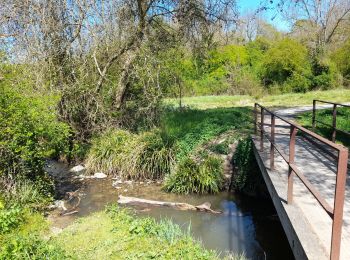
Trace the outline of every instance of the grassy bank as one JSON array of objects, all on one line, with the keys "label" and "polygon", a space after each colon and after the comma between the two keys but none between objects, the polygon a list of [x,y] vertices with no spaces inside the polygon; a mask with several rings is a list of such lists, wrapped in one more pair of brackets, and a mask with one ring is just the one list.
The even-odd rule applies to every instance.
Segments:
[{"label": "grassy bank", "polygon": [[[64,259],[182,259],[219,259],[218,252],[207,250],[197,241],[192,238],[189,231],[185,233],[176,225],[169,220],[164,220],[157,222],[151,218],[137,218],[125,209],[121,209],[116,206],[111,206],[106,210],[78,220],[58,235],[52,235],[49,231],[49,225],[43,217],[39,214],[33,214],[28,211],[22,215],[23,220],[21,224],[15,228],[0,233],[0,259],[55,259],[59,260]],[[227,259],[246,259],[242,256],[232,256],[227,257]]]},{"label": "grassy bank", "polygon": [[222,157],[228,150],[229,144],[240,138],[249,134],[252,128],[252,110],[254,102],[259,102],[269,107],[278,107],[302,105],[311,105],[314,98],[342,102],[350,102],[350,90],[342,89],[325,91],[317,91],[300,94],[290,94],[266,96],[256,99],[250,96],[215,96],[185,97],[183,101],[184,107],[180,109],[177,105],[178,100],[172,99],[165,100],[166,105],[161,115],[158,125],[148,130],[133,132],[122,130],[111,130],[94,139],[86,161],[88,168],[93,172],[102,171],[108,174],[117,174],[123,177],[133,179],[147,178],[152,179],[165,179],[165,189],[172,192],[188,193],[193,192],[203,193],[216,192],[221,189],[223,176]]},{"label": "grassy bank", "polygon": [[[312,91],[305,93],[295,93],[276,95],[268,95],[260,97],[255,98],[251,96],[246,95],[238,96],[206,96],[188,97],[184,97],[182,101],[183,106],[189,106],[195,108],[202,109],[213,108],[232,107],[253,106],[255,102],[261,103],[266,106],[291,106],[312,105],[312,99],[330,100],[334,102],[350,102],[350,89],[334,89],[336,90],[320,91]],[[176,99],[167,99],[166,103],[178,106],[180,100]]]},{"label": "grassy bank", "polygon": [[[217,252],[204,249],[200,243],[192,239],[190,234],[182,232],[178,226],[167,220],[157,222],[153,219],[149,218],[136,218],[126,210],[113,206],[108,208],[105,212],[100,212],[80,220],[67,228],[53,240],[56,243],[69,254],[79,259],[219,259]],[[231,257],[231,259],[243,259],[243,257]]]},{"label": "grassy bank", "polygon": [[134,133],[124,130],[111,130],[106,132],[92,141],[92,146],[87,157],[86,164],[91,172],[103,171],[108,174],[117,174],[124,178],[137,179],[147,178],[152,179],[166,179],[166,190],[179,193],[189,193],[193,192],[202,193],[211,193],[220,191],[223,183],[223,164],[222,155],[228,154],[229,144],[250,131],[252,127],[251,120],[251,109],[246,107],[222,108],[216,108],[203,110],[186,108],[187,109],[168,107],[164,109],[158,127],[145,131]]},{"label": "grassy bank", "polygon": [[[343,131],[350,132],[350,108],[337,108],[337,128]],[[333,116],[332,115],[332,108],[328,109],[316,110],[316,120],[326,123],[324,124],[332,125]],[[306,112],[298,116],[298,123],[308,128],[312,129],[312,112]],[[332,131],[331,127],[324,125],[320,123],[316,123],[316,127],[315,131],[319,134],[323,136],[328,139],[331,139]],[[340,143],[350,148],[350,140],[349,136],[344,134],[338,131],[336,137],[336,142]]]}]

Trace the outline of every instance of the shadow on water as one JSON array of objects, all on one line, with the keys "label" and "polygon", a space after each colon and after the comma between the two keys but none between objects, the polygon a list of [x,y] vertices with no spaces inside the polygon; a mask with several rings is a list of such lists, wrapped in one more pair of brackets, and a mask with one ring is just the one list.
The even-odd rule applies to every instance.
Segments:
[{"label": "shadow on water", "polygon": [[244,196],[227,192],[223,192],[216,195],[181,195],[165,193],[161,189],[161,184],[151,183],[136,183],[128,184],[124,183],[120,185],[119,189],[112,187],[112,179],[94,180],[88,179],[80,188],[81,201],[77,209],[78,213],[70,216],[60,216],[57,211],[53,213],[50,218],[54,226],[62,228],[67,226],[76,219],[104,209],[107,204],[116,203],[119,195],[131,196],[148,199],[179,202],[186,202],[194,205],[198,205],[207,202],[211,202],[213,210],[222,210],[223,214],[218,214],[190,211],[181,211],[163,207],[135,208],[136,214],[143,216],[150,216],[158,219],[167,218],[180,225],[183,230],[187,232],[189,225],[191,234],[196,238],[202,241],[204,246],[209,249],[214,249],[220,252],[224,255],[228,252],[243,253],[250,259],[294,259],[286,237],[284,233],[271,201],[259,200]]}]

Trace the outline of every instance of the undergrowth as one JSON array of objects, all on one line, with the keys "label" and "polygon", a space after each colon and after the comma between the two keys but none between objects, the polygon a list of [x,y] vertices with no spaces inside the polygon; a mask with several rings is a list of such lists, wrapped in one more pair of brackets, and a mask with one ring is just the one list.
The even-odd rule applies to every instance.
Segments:
[{"label": "undergrowth", "polygon": [[158,179],[169,173],[173,161],[174,153],[171,144],[165,139],[163,137],[157,129],[150,132],[144,132],[140,134],[136,134],[123,130],[111,130],[95,139],[94,139],[86,161],[87,168],[91,171],[102,171],[108,174],[118,174],[123,177],[137,179],[141,178]]},{"label": "undergrowth", "polygon": [[233,157],[233,164],[235,169],[231,181],[231,186],[234,190],[250,194],[258,192],[259,185],[264,182],[260,179],[262,178],[257,164],[255,158],[253,151],[253,144],[251,139],[248,136],[247,138],[241,139],[238,143],[236,150]]},{"label": "undergrowth", "polygon": [[[247,108],[226,108],[202,110],[196,110],[187,108],[179,109],[168,107],[161,118],[159,127],[150,131],[138,133],[133,133],[129,131],[113,129],[106,132],[92,141],[92,145],[87,157],[86,165],[90,172],[102,171],[107,174],[116,174],[124,178],[141,179],[147,178],[154,179],[166,178],[165,190],[178,193],[215,193],[221,190],[223,177],[223,161],[219,155],[227,155],[229,151],[229,143],[238,137],[238,133],[250,132],[251,126],[251,110]],[[211,141],[226,133],[226,135],[218,144]]]}]

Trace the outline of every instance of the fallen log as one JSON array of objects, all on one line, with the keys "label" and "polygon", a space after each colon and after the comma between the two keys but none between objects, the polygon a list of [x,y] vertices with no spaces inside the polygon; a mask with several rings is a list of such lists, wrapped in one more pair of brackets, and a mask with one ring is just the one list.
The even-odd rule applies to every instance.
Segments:
[{"label": "fallen log", "polygon": [[192,210],[210,212],[210,213],[219,214],[223,212],[219,211],[216,211],[211,209],[211,205],[208,201],[200,205],[196,206],[187,203],[171,202],[160,201],[144,199],[133,197],[129,197],[121,195],[119,195],[118,203],[120,204],[124,204],[140,206],[160,206],[169,207],[180,210]]}]

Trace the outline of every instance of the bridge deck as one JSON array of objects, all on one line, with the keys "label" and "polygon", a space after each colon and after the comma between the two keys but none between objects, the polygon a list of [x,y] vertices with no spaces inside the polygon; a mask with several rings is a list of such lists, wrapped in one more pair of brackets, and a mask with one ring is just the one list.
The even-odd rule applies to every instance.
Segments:
[{"label": "bridge deck", "polygon": [[[275,169],[271,171],[269,158],[270,144],[265,137],[264,150],[260,152],[260,136],[254,136],[255,151],[258,156],[259,165],[265,173],[264,179],[272,185],[269,189],[280,217],[284,217],[281,211],[285,212],[289,219],[288,221],[293,230],[287,230],[289,225],[283,223],[286,220],[281,219],[290,243],[296,257],[314,259],[329,259],[332,225],[332,221],[326,212],[307,189],[297,176],[294,176],[294,201],[292,205],[287,205],[287,187],[288,165],[276,151],[275,154]],[[336,170],[336,159],[332,157],[330,152],[326,152],[318,147],[302,136],[297,136],[295,151],[295,163],[305,176],[327,201],[330,205],[334,205],[334,198]],[[342,230],[341,253],[339,258],[345,260],[350,259],[350,176],[348,171],[346,187],[344,210],[344,220]],[[275,136],[275,140],[280,150],[287,155],[289,154],[289,140],[290,126],[276,117]],[[276,111],[277,114],[291,120],[295,115],[296,110],[290,109]],[[264,122],[268,124],[263,127],[268,134],[270,131],[270,116],[266,113]],[[304,251],[305,255],[301,252],[295,252],[299,250],[295,244],[296,242],[300,243]],[[296,237],[299,241],[293,241]]]}]

